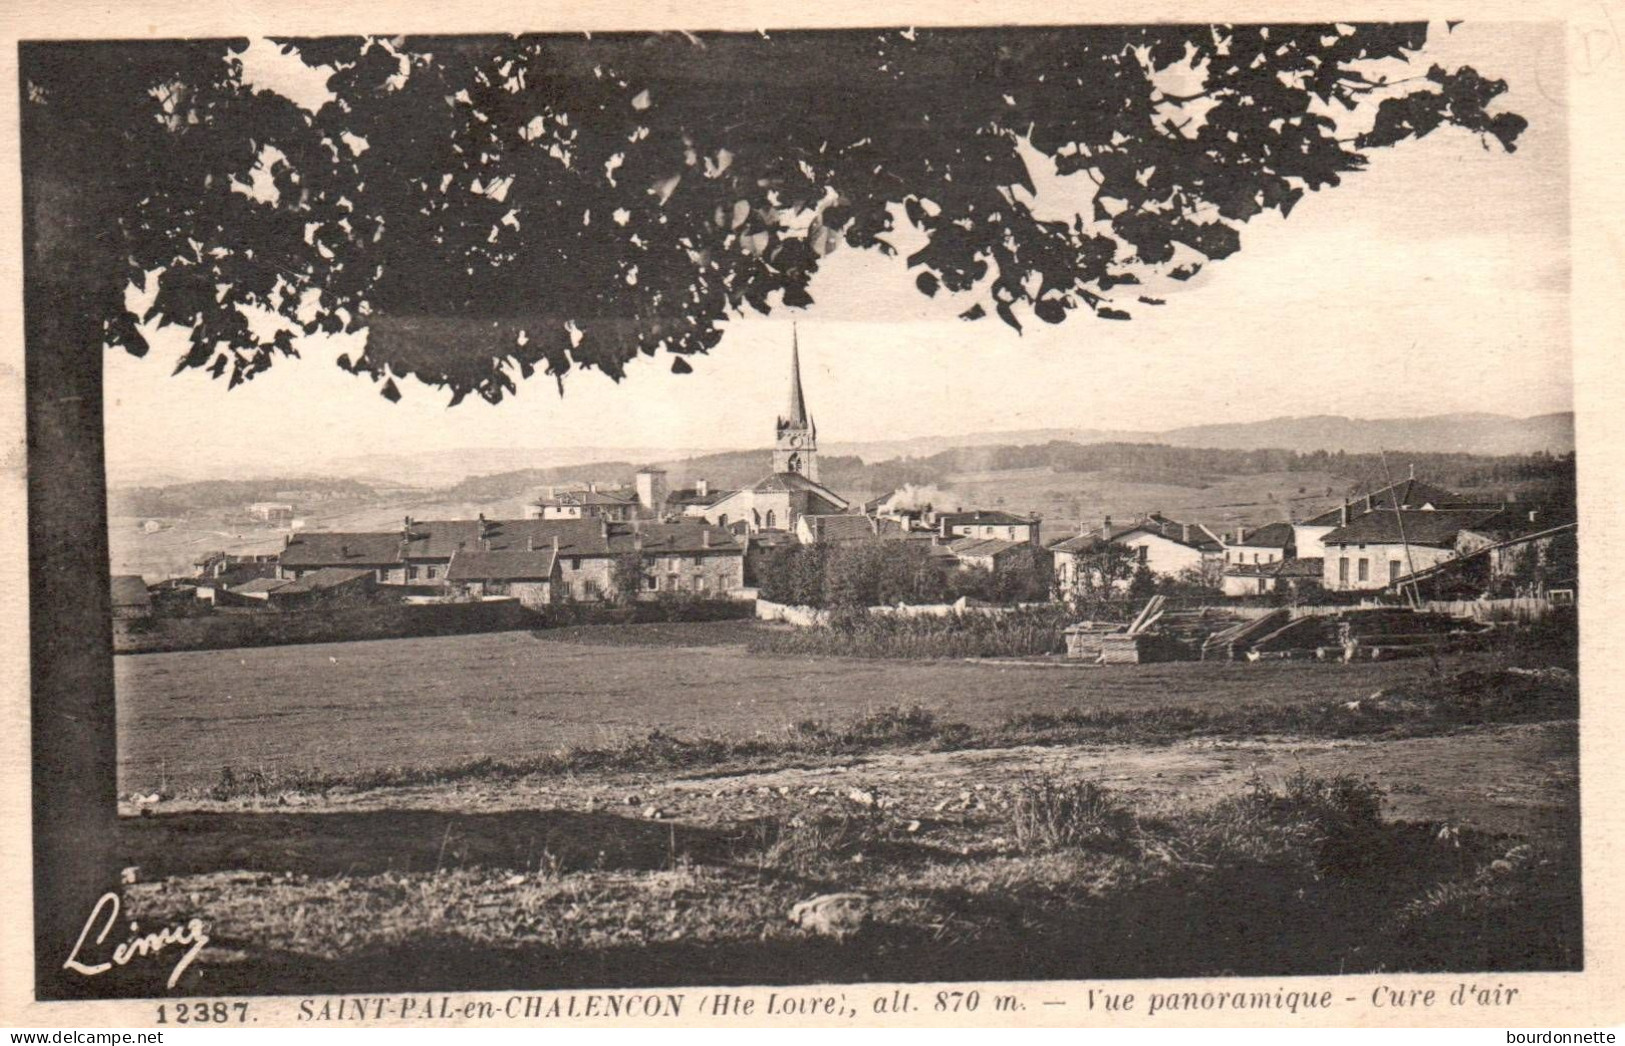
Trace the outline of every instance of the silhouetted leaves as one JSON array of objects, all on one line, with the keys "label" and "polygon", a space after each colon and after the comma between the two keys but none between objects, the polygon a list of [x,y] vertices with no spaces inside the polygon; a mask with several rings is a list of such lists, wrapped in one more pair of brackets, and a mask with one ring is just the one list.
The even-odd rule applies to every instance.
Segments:
[{"label": "silhouetted leaves", "polygon": [[[1506,83],[1435,66],[1415,89],[1371,79],[1370,62],[1414,56],[1427,42],[1423,24],[1272,25],[561,36],[277,39],[276,44],[328,75],[334,99],[314,114],[240,81],[236,58],[246,41],[25,45],[26,137],[32,191],[80,200],[83,220],[47,235],[96,237],[77,297],[100,319],[109,343],[140,354],[147,346],[122,304],[124,284],[159,280],[149,317],[193,332],[178,369],[205,368],[237,385],[293,352],[292,333],[367,332],[366,348],[338,365],[373,378],[393,401],[399,375],[497,403],[539,370],[556,379],[585,366],[619,379],[634,358],[669,353],[676,373],[716,345],[730,316],[811,305],[808,285],[826,254],[842,245],[893,254],[894,222],[907,220],[926,240],[906,259],[920,293],[976,296],[958,315],[974,322],[992,312],[1018,332],[1024,310],[1051,324],[1085,308],[1101,319],[1128,319],[1110,291],[1159,275],[1183,280],[1241,248],[1239,227],[1266,210],[1287,214],[1303,196],[1365,166],[1365,151],[1455,125],[1514,149],[1525,120],[1488,109]],[[1047,155],[1061,175],[1095,183],[1090,213],[1065,222],[1038,217],[1026,149]],[[1377,104],[1371,129],[1350,141],[1315,104]],[[1158,85],[1163,71],[1185,65],[1200,85],[1177,99]],[[267,336],[246,314],[277,316],[283,329]]]}]

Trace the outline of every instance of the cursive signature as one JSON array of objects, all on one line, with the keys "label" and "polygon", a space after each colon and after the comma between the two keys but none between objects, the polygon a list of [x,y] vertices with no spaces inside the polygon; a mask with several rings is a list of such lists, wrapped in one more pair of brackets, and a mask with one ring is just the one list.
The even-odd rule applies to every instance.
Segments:
[{"label": "cursive signature", "polygon": [[99,920],[104,920],[94,942],[95,946],[102,946],[120,917],[121,901],[117,893],[109,892],[101,897],[94,907],[63,967],[88,976],[95,976],[140,957],[157,954],[171,946],[188,946],[168,978],[167,987],[173,989],[181,975],[209,942],[204,923],[195,917],[184,925],[166,927],[156,932],[140,934],[138,923],[129,922],[130,936],[113,947],[109,961],[92,962],[82,961],[80,957],[89,936]]}]

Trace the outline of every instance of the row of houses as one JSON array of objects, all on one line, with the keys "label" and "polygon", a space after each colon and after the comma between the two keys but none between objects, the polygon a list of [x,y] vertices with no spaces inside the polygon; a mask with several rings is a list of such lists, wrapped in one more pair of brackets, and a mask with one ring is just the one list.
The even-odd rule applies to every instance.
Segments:
[{"label": "row of houses", "polygon": [[1155,513],[1123,529],[1114,529],[1109,518],[1099,531],[1081,534],[1049,546],[1062,591],[1072,591],[1104,545],[1114,544],[1131,549],[1136,563],[1157,576],[1197,575],[1218,580],[1224,594],[1237,597],[1317,588],[1333,592],[1379,591],[1439,578],[1471,559],[1475,564],[1474,584],[1511,576],[1520,560],[1531,548],[1541,553],[1559,541],[1572,539],[1576,526],[1571,512],[1559,507],[1478,501],[1411,477],[1368,493],[1304,521],[1282,521],[1222,535],[1201,524],[1178,522]]}]

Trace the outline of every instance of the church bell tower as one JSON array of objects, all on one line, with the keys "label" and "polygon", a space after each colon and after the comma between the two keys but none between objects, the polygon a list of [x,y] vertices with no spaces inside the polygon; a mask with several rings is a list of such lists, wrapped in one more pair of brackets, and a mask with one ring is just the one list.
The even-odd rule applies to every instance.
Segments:
[{"label": "church bell tower", "polygon": [[800,374],[798,337],[793,328],[790,399],[788,415],[779,417],[776,424],[773,469],[774,473],[795,473],[815,482],[818,478],[816,451],[816,427],[806,408]]}]

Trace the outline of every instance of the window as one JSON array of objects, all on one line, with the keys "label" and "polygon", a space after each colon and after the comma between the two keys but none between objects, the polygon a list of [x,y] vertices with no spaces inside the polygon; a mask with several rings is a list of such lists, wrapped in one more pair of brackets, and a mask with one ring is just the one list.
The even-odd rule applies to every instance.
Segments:
[{"label": "window", "polygon": [[1257,581],[1257,589],[1258,593],[1263,594],[1266,592],[1266,579],[1261,577]]},{"label": "window", "polygon": [[1397,560],[1391,560],[1389,566],[1389,578],[1390,582],[1397,581],[1400,576],[1401,566],[1401,562]]},{"label": "window", "polygon": [[775,511],[770,509],[766,514],[765,521],[765,528],[772,529],[776,528],[776,515]]},{"label": "window", "polygon": [[1339,582],[1346,584],[1349,579],[1349,560],[1346,556],[1339,559]]},{"label": "window", "polygon": [[729,518],[726,512],[718,515],[717,525],[724,528],[728,526]]},{"label": "window", "polygon": [[570,569],[573,571],[580,570],[581,566],[581,561],[580,557],[570,557],[569,562]]},{"label": "window", "polygon": [[1369,559],[1361,557],[1358,561],[1358,580],[1367,582],[1370,578],[1370,563]]},{"label": "window", "polygon": [[649,591],[654,591],[657,587],[657,579],[651,575],[646,575],[643,579],[643,587]]},{"label": "window", "polygon": [[703,557],[699,555],[692,556],[692,567],[699,568],[703,567]]},{"label": "window", "polygon": [[1014,540],[1015,536],[1015,527],[1007,527],[1007,540]]}]

